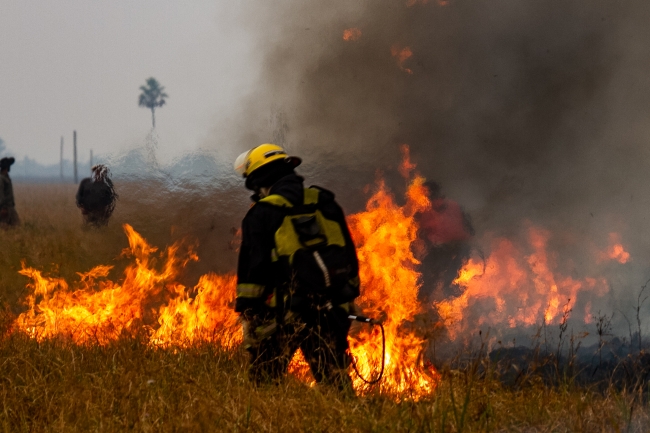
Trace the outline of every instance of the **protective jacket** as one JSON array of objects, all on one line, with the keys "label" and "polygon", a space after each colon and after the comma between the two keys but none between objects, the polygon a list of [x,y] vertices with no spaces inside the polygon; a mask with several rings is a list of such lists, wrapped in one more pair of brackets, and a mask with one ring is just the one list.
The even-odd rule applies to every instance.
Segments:
[{"label": "protective jacket", "polygon": [[[113,192],[110,186],[103,182],[95,182],[90,178],[84,178],[80,184],[76,196],[76,202],[77,206],[89,212],[94,212],[103,211],[114,202]],[[107,178],[106,182],[111,182],[111,180]]]},{"label": "protective jacket", "polygon": [[[242,223],[242,242],[239,257],[237,274],[238,280],[235,310],[247,316],[263,315],[275,302],[275,291],[277,287],[289,285],[291,277],[278,268],[276,253],[276,234],[286,218],[286,210],[282,207],[262,201],[256,196],[252,196],[255,203],[248,212]],[[323,217],[338,224],[343,238],[344,248],[347,262],[350,263],[349,283],[358,294],[358,263],[355,248],[342,209],[335,201],[333,192],[313,187],[306,190],[303,185],[303,178],[295,174],[289,174],[274,184],[270,191],[270,195],[296,206],[303,205],[306,192],[312,197]]]},{"label": "protective jacket", "polygon": [[4,209],[12,208],[15,206],[13,189],[11,180],[8,175],[0,175],[0,209],[6,208]]}]

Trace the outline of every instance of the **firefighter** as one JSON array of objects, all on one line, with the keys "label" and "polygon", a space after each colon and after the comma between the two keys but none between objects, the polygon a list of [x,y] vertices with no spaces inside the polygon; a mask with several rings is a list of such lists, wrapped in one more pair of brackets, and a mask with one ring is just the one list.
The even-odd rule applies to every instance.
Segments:
[{"label": "firefighter", "polygon": [[347,336],[351,325],[347,317],[353,307],[352,302],[359,294],[358,262],[356,253],[342,209],[335,201],[333,192],[317,187],[304,188],[302,178],[293,171],[301,162],[300,158],[289,156],[279,145],[263,144],[239,156],[235,163],[235,171],[244,177],[246,188],[253,191],[253,204],[242,222],[242,238],[237,271],[237,293],[235,309],[240,315],[244,331],[244,346],[250,354],[249,376],[255,383],[274,382],[284,375],[295,352],[300,348],[317,382],[334,385],[342,389],[351,389],[351,380],[347,372],[350,362]]},{"label": "firefighter", "polygon": [[9,176],[10,167],[15,162],[15,158],[11,157],[5,157],[0,160],[0,226],[18,226],[20,222],[18,215],[15,209],[15,203],[12,182]]},{"label": "firefighter", "polygon": [[99,164],[92,167],[92,174],[90,178],[86,178],[81,181],[76,196],[76,204],[81,210],[85,224],[98,227],[107,225],[110,217],[113,213],[118,196],[110,178],[110,170],[104,164]]}]

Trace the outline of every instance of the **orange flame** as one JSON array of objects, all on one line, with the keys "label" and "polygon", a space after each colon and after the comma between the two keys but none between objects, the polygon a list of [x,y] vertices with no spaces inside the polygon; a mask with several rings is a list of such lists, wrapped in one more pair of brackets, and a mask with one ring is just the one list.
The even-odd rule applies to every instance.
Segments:
[{"label": "orange flame", "polygon": [[399,171],[402,176],[407,179],[410,177],[412,171],[416,168],[415,164],[411,162],[410,157],[410,149],[407,144],[403,144],[399,147],[402,154],[402,161],[399,167]]},{"label": "orange flame", "polygon": [[[144,330],[149,336],[151,344],[169,344],[186,345],[201,340],[210,339],[230,348],[241,340],[241,331],[232,332],[238,316],[226,305],[234,299],[235,287],[234,276],[203,275],[192,292],[197,294],[193,299],[189,297],[187,288],[174,280],[189,261],[199,260],[191,247],[182,259],[178,257],[179,242],[167,249],[161,271],[155,270],[156,258],[151,256],[158,249],[151,246],[129,225],[125,223],[124,228],[130,247],[124,253],[134,257],[134,263],[125,269],[123,282],[118,284],[108,280],[96,281],[107,276],[111,266],[97,266],[87,273],[80,273],[80,281],[72,291],[67,282],[58,278],[44,277],[41,272],[27,267],[23,264],[21,274],[29,277],[33,282],[27,285],[33,292],[26,298],[29,309],[17,318],[15,326],[39,341],[57,336],[68,338],[79,344],[91,343],[104,345],[125,333],[132,333]],[[155,315],[160,326],[154,332],[151,327],[143,325],[147,307],[153,305],[160,296],[177,295],[166,305],[161,306]]]},{"label": "orange flame", "polygon": [[[420,274],[415,270],[420,263],[413,254],[412,247],[417,238],[418,226],[414,216],[430,207],[426,189],[423,185],[425,179],[417,175],[411,182],[406,193],[407,203],[403,206],[397,205],[382,179],[378,183],[378,189],[368,201],[366,211],[350,216],[349,221],[351,233],[356,245],[360,264],[361,296],[357,301],[367,315],[382,319],[386,337],[386,349],[384,378],[379,385],[380,391],[394,396],[408,396],[415,399],[429,394],[435,389],[439,375],[432,366],[425,365],[422,355],[426,340],[407,327],[423,309],[417,298]],[[350,336],[351,352],[359,371],[364,378],[370,379],[380,370],[382,349],[380,329],[376,327],[371,328],[363,327],[358,334]],[[292,361],[289,370],[300,377],[308,377],[308,366],[299,352]],[[362,394],[372,389],[355,374],[353,378],[355,389]],[[403,151],[408,155],[408,147]]]},{"label": "orange flame", "polygon": [[[475,257],[470,259],[460,270],[454,283],[462,290],[462,294],[456,298],[435,303],[434,305],[448,329],[451,338],[455,338],[472,326],[505,324],[511,327],[535,325],[544,320],[548,323],[559,320],[564,310],[573,308],[579,289],[593,290],[600,297],[610,289],[605,278],[592,278],[588,277],[578,280],[570,276],[563,276],[557,270],[553,254],[548,252],[549,231],[533,226],[529,226],[527,244],[523,249],[504,237],[491,240],[489,256],[484,260]],[[483,305],[482,313],[477,317],[471,317],[471,307],[479,304]]]},{"label": "orange flame", "polygon": [[629,252],[627,252],[621,242],[621,238],[620,234],[614,232],[609,234],[609,238],[610,244],[606,250],[598,253],[598,263],[603,262],[611,260],[614,260],[622,264],[628,263],[631,259],[631,256]]},{"label": "orange flame", "polygon": [[399,68],[403,71],[409,73],[407,74],[412,74],[412,70],[404,67],[404,63],[414,54],[410,48],[411,47],[405,47],[401,48],[396,44],[391,47],[391,55],[396,58]]},{"label": "orange flame", "polygon": [[168,304],[160,307],[158,319],[159,328],[151,335],[151,343],[157,345],[173,345],[188,346],[203,341],[213,341],[228,349],[234,348],[241,342],[243,337],[238,316],[232,308],[235,298],[236,277],[231,274],[222,276],[211,273],[202,276],[193,291],[197,295],[192,299],[186,290],[177,290],[177,297],[170,300]]},{"label": "orange flame", "polygon": [[[406,196],[408,202],[403,206],[398,206],[382,180],[377,191],[367,203],[366,211],[350,217],[351,232],[358,247],[358,255],[361,263],[360,276],[363,290],[359,302],[365,312],[373,317],[385,318],[384,325],[386,333],[386,351],[385,378],[381,384],[381,389],[392,394],[408,393],[413,397],[425,395],[434,390],[438,377],[435,371],[424,366],[421,355],[426,341],[407,326],[422,309],[417,297],[420,284],[420,274],[415,270],[420,263],[413,254],[412,245],[417,239],[418,226],[414,215],[431,207],[424,184],[424,178],[416,176],[409,185]],[[351,349],[361,373],[367,378],[374,371],[381,354],[381,344],[377,328],[371,330],[365,329],[357,336],[351,338]],[[363,383],[357,378],[355,382],[356,389],[363,389]]]},{"label": "orange flame", "polygon": [[359,39],[361,37],[362,33],[360,29],[356,28],[348,28],[350,29],[345,29],[343,32],[343,40],[348,41],[355,41]]},{"label": "orange flame", "polygon": [[[80,273],[80,280],[71,287],[63,279],[43,276],[41,272],[23,265],[20,273],[30,278],[30,293],[27,298],[28,310],[18,317],[13,326],[40,341],[56,337],[69,339],[78,344],[106,344],[122,336],[144,332],[150,345],[160,347],[184,347],[203,342],[213,342],[231,350],[243,340],[237,314],[232,309],[235,293],[236,278],[233,274],[224,275],[208,274],[201,277],[195,287],[189,289],[175,281],[189,261],[199,260],[191,246],[182,253],[182,243],[175,243],[157,257],[157,248],[150,246],[130,225],[123,225],[130,245],[124,252],[135,260],[125,269],[122,283],[111,282],[108,278],[111,266],[98,266],[86,273]],[[381,392],[400,398],[407,396],[414,398],[422,397],[435,389],[439,374],[432,367],[425,365],[422,355],[426,340],[408,327],[422,308],[417,298],[420,274],[415,270],[419,263],[411,249],[417,238],[418,227],[414,215],[431,207],[422,178],[416,175],[408,188],[404,207],[397,205],[383,182],[379,181],[378,190],[369,200],[365,211],[349,217],[352,235],[358,245],[362,291],[360,304],[368,315],[383,319],[386,333],[386,368],[384,378],[379,386]],[[381,360],[381,339],[378,328],[362,327],[360,331],[350,336],[351,352],[362,375],[368,379],[379,371]],[[307,381],[312,381],[307,364],[299,351],[291,362],[290,372]],[[355,375],[354,386],[359,393],[366,393],[370,388]]]}]

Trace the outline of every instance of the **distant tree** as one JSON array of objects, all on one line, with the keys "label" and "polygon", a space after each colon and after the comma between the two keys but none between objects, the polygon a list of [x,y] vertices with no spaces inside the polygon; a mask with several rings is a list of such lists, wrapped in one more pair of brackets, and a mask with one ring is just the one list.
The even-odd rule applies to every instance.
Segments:
[{"label": "distant tree", "polygon": [[1,137],[0,139],[0,154],[2,154],[5,150],[6,147],[5,144],[4,140]]},{"label": "distant tree", "polygon": [[160,85],[156,79],[151,77],[146,80],[146,86],[141,86],[140,89],[142,92],[139,97],[139,106],[149,108],[152,113],[152,125],[155,129],[155,109],[164,105],[166,101],[165,100],[168,96],[164,91],[164,87]]}]

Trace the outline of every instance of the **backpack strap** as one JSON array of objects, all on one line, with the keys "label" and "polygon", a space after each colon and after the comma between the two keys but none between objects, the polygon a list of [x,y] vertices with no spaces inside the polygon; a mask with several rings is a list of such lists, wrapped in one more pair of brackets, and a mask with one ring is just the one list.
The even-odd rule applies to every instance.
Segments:
[{"label": "backpack strap", "polygon": [[286,207],[290,208],[294,206],[289,200],[282,196],[277,194],[273,194],[259,200],[258,203],[265,203],[280,207]]},{"label": "backpack strap", "polygon": [[315,188],[309,187],[311,188],[306,188],[304,191],[304,205],[313,205],[318,204],[319,200],[319,190]]},{"label": "backpack strap", "polygon": [[302,205],[295,206],[287,199],[285,197],[278,194],[272,194],[259,200],[258,203],[266,203],[277,207],[290,208],[294,208],[288,213],[291,214],[310,213],[315,211],[316,208],[319,203],[320,190],[314,187],[304,188],[304,197]]}]

